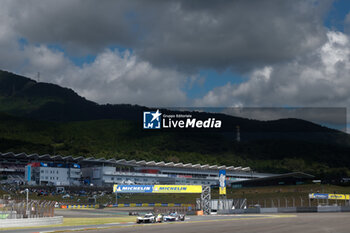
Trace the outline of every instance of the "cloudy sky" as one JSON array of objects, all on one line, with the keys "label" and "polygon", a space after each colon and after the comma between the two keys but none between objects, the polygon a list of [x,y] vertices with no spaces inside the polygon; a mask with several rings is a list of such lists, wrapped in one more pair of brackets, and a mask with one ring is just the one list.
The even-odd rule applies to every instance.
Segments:
[{"label": "cloudy sky", "polygon": [[147,0],[94,1],[90,0],[0,0],[0,69],[6,70],[33,78],[40,72],[40,81],[54,83],[71,88],[84,97],[99,103],[126,103],[150,106],[207,106],[282,107],[286,106],[303,107],[350,107],[350,1],[312,0],[265,1],[261,0],[210,1],[202,0]]}]

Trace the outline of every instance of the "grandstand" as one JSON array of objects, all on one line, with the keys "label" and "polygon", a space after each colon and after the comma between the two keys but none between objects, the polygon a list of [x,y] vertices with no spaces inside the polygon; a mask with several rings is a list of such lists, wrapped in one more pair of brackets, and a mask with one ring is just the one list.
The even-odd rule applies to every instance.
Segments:
[{"label": "grandstand", "polygon": [[[111,186],[114,184],[123,184],[127,183],[142,184],[197,184],[217,186],[219,183],[219,170],[226,170],[226,182],[228,186],[250,180],[258,180],[264,178],[272,178],[281,174],[274,174],[254,172],[250,167],[218,165],[182,163],[147,161],[143,160],[139,161],[134,160],[95,158],[93,157],[85,158],[81,156],[77,157],[70,156],[29,154],[23,153],[16,154],[12,152],[0,153],[0,170],[3,181],[8,180],[15,175],[23,182],[25,180],[28,184],[35,185],[43,184],[58,185],[80,185]],[[11,166],[12,170],[8,170]]]}]

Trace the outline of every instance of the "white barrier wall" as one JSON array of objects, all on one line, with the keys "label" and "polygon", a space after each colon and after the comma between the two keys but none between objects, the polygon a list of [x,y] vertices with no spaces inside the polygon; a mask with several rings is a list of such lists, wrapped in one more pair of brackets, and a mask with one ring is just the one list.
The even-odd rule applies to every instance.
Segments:
[{"label": "white barrier wall", "polygon": [[63,223],[63,216],[57,216],[55,217],[33,218],[13,219],[0,219],[0,230],[1,228],[18,227],[37,226],[51,225],[55,224],[59,224]]}]

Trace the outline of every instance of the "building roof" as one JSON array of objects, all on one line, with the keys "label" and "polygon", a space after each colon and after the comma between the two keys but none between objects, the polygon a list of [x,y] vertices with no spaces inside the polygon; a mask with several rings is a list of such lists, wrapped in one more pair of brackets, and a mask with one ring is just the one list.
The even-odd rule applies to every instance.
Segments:
[{"label": "building roof", "polygon": [[133,166],[152,166],[165,167],[182,168],[203,169],[220,170],[225,169],[231,171],[240,171],[247,172],[251,171],[250,167],[243,167],[239,166],[235,167],[234,166],[218,165],[214,165],[204,164],[206,165],[187,163],[187,164],[159,161],[161,162],[140,160],[140,161],[133,160],[119,159],[120,160],[112,159],[99,158],[91,157],[85,158],[81,156],[77,157],[70,156],[52,155],[46,154],[42,155],[34,154],[19,153],[17,154],[12,152],[0,153],[0,158],[17,159],[40,160],[50,161],[55,162],[60,161],[64,162],[87,163],[98,163],[115,164],[119,164]]},{"label": "building roof", "polygon": [[281,174],[277,175],[273,175],[266,177],[251,179],[235,181],[233,181],[233,183],[237,183],[246,184],[260,182],[276,180],[287,178],[306,179],[311,179],[315,177],[313,175],[301,172],[292,172],[290,173]]}]

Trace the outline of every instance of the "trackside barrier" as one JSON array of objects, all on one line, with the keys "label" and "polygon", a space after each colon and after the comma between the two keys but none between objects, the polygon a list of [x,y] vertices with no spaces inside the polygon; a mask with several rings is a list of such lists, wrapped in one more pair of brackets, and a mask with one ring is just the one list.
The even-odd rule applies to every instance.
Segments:
[{"label": "trackside barrier", "polygon": [[[247,209],[235,209],[229,210],[229,214],[253,214],[260,213],[260,208],[249,208]],[[225,210],[225,213],[222,213],[221,210],[217,211],[218,214],[225,214],[226,212]]]},{"label": "trackside barrier", "polygon": [[284,207],[282,208],[277,208],[277,213],[295,213],[297,212],[297,208],[295,207]]},{"label": "trackside barrier", "polygon": [[175,212],[183,214],[188,215],[194,214],[195,212],[192,207],[167,207],[161,206],[163,207],[155,207],[153,208],[153,212],[157,214],[159,213],[163,213]]},{"label": "trackside barrier", "polygon": [[350,207],[348,206],[319,206],[317,207],[296,207],[276,208],[254,208],[240,209],[226,210],[222,211],[222,210],[217,211],[218,214],[247,214],[266,213],[308,213],[312,212],[314,213],[319,212],[317,213],[332,212],[350,212]]},{"label": "trackside barrier", "polygon": [[296,212],[300,213],[309,212],[307,213],[312,212],[318,212],[318,207],[296,207]]},{"label": "trackside barrier", "polygon": [[62,205],[61,208],[66,209],[74,209],[72,208],[77,209],[92,208],[99,208],[99,205],[91,204],[93,205]]},{"label": "trackside barrier", "polygon": [[317,208],[317,212],[339,212],[341,211],[341,207],[339,206],[320,206],[318,207]]},{"label": "trackside barrier", "polygon": [[222,209],[224,210],[217,210],[217,214],[230,214],[230,210],[226,209]]},{"label": "trackside barrier", "polygon": [[[245,209],[233,209],[235,210],[231,210],[230,213],[231,214],[244,214],[245,213]],[[218,214],[221,214],[219,211]]]},{"label": "trackside barrier", "polygon": [[276,208],[261,208],[260,211],[260,213],[277,213],[278,211],[278,209]]},{"label": "trackside barrier", "polygon": [[108,207],[192,207],[192,204],[174,203],[125,203],[123,204],[118,204],[108,205]]},{"label": "trackside barrier", "polygon": [[341,212],[350,212],[350,206],[341,206]]},{"label": "trackside barrier", "polygon": [[2,228],[15,227],[22,226],[20,227],[35,226],[39,226],[48,225],[59,224],[63,223],[63,217],[61,216],[55,216],[57,217],[53,217],[33,218],[13,219],[0,220],[0,229]]}]

